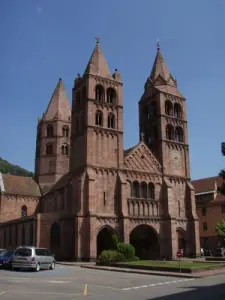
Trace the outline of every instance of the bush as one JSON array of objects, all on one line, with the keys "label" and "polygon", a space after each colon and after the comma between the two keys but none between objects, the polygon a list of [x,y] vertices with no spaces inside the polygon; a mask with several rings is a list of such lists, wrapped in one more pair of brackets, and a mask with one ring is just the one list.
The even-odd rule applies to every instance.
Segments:
[{"label": "bush", "polygon": [[135,249],[131,244],[123,243],[118,243],[117,247],[117,251],[122,254],[123,254],[123,255],[127,260],[132,261],[135,256]]},{"label": "bush", "polygon": [[123,254],[113,250],[105,250],[99,255],[98,259],[98,263],[100,263],[102,265],[108,265],[112,263],[121,262],[125,262],[126,260],[126,259]]},{"label": "bush", "polygon": [[139,261],[140,260],[139,257],[135,256],[132,258],[132,261]]},{"label": "bush", "polygon": [[114,246],[114,249],[117,249],[117,246],[119,242],[117,234],[113,233],[115,234],[112,234],[112,238]]}]

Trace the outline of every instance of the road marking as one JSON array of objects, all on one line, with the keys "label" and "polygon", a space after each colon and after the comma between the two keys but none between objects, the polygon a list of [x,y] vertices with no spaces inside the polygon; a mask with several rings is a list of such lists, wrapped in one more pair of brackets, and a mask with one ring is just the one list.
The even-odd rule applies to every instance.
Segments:
[{"label": "road marking", "polygon": [[50,283],[57,283],[61,284],[66,283],[70,283],[70,281],[61,281],[53,280],[51,281],[47,281]]},{"label": "road marking", "polygon": [[0,296],[4,295],[6,292],[0,292]]},{"label": "road marking", "polygon": [[189,279],[184,279],[171,281],[167,282],[163,282],[152,284],[140,286],[133,287],[123,288],[121,289],[124,291],[134,290],[144,288],[159,286],[161,285],[172,284],[183,282],[194,280],[196,279],[193,278],[187,278]]},{"label": "road marking", "polygon": [[45,295],[55,295],[70,296],[82,296],[82,293],[73,293],[75,294],[69,293],[65,293],[49,292],[44,292],[28,291],[18,291],[8,290],[4,292],[4,293],[8,292],[6,293],[21,294],[30,294]]}]

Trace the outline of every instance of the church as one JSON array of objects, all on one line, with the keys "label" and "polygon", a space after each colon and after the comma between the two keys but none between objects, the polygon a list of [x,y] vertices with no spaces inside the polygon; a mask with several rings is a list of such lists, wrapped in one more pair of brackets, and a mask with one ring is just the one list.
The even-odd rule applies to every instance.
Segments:
[{"label": "church", "polygon": [[123,85],[119,71],[110,72],[98,38],[96,45],[82,75],[78,74],[74,81],[72,92],[72,108],[69,103],[62,79],[59,79],[48,106],[37,125],[35,164],[35,174],[34,178],[16,176],[0,173],[0,248],[14,249],[20,245],[33,245],[39,247],[47,247],[59,260],[88,261],[95,260],[102,250],[110,248],[112,241],[112,235],[117,235],[119,241],[134,244],[138,258],[145,259],[175,258],[178,249],[183,249],[185,256],[196,256],[200,254],[198,218],[196,212],[195,191],[190,179],[190,170],[186,102],[185,98],[178,89],[177,82],[169,72],[158,44],[156,58],[144,84],[144,91],[139,100],[139,142],[130,149],[124,150],[123,143]]}]

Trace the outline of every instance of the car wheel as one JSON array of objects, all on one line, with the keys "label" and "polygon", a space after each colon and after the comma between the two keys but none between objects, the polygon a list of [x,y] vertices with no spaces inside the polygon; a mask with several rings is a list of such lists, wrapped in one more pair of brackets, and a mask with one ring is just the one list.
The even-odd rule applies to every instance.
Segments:
[{"label": "car wheel", "polygon": [[55,268],[55,262],[52,262],[51,266],[50,264],[50,270],[54,270]]},{"label": "car wheel", "polygon": [[40,264],[38,263],[37,262],[36,269],[35,268],[36,272],[39,272],[40,270]]}]

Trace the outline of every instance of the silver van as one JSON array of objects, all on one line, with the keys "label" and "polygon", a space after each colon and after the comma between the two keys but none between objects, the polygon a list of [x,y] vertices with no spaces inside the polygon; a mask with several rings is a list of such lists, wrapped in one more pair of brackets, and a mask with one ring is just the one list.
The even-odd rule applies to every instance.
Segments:
[{"label": "silver van", "polygon": [[50,254],[50,252],[45,248],[39,248],[31,246],[21,246],[16,249],[12,261],[12,269],[32,269],[38,272],[42,269],[54,270],[55,266],[55,260],[54,255]]}]

